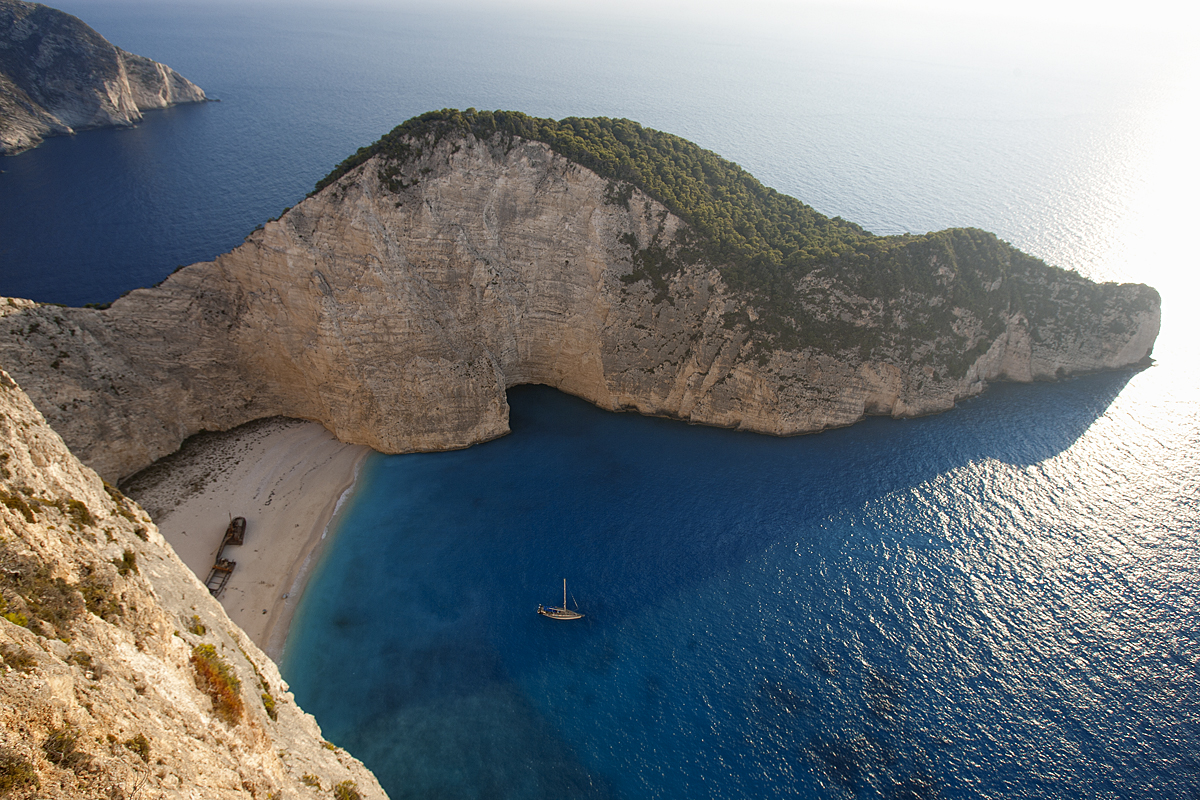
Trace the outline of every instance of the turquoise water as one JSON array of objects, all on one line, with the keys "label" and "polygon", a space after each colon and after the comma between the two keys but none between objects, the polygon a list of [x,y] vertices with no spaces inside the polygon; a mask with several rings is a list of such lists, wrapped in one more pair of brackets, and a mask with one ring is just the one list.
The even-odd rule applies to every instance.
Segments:
[{"label": "turquoise water", "polygon": [[[746,797],[791,796],[1015,797],[1188,796],[1200,786],[1189,766],[1197,741],[1196,538],[1196,476],[1184,484],[1132,465],[1192,458],[1133,435],[1145,429],[1127,410],[1144,374],[1119,373],[1036,387],[1004,386],[948,415],[911,421],[871,420],[847,430],[783,440],[608,413],[540,386],[513,390],[513,435],[463,452],[373,458],[365,470],[296,615],[283,666],[299,702],[321,719],[325,735],[368,762],[393,797]],[[567,624],[536,616],[535,604],[557,602],[563,576],[585,619]]]},{"label": "turquoise water", "polygon": [[[85,133],[0,162],[0,293],[73,304],[105,301],[237,245],[251,228],[296,202],[339,160],[410,116],[435,107],[513,108],[543,116],[618,115],[692,139],[743,165],[769,185],[884,234],[969,224],[994,231],[1025,250],[1098,279],[1143,280],[1163,292],[1164,325],[1153,368],[1046,385],[998,386],[947,415],[910,421],[876,420],[816,436],[781,440],[602,412],[540,386],[512,390],[513,435],[463,452],[371,459],[338,519],[293,625],[282,670],[327,737],[365,759],[393,797],[1193,797],[1200,793],[1199,530],[1200,379],[1190,345],[1197,340],[1198,260],[1190,243],[1200,176],[1193,139],[1197,48],[1170,35],[1026,23],[962,26],[937,16],[811,6],[784,20],[590,9],[122,2],[77,0],[64,4],[122,47],[169,63],[223,102],[151,113],[136,130]],[[534,615],[536,604],[557,602],[564,576],[586,619],[562,624]]]}]

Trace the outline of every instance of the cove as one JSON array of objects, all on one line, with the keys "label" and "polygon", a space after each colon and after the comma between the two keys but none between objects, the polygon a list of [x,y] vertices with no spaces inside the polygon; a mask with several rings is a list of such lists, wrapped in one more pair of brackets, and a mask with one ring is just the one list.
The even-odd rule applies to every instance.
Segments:
[{"label": "cove", "polygon": [[[1085,519],[1076,511],[1106,489],[1087,480],[1088,455],[1121,433],[1102,423],[1133,372],[1045,385],[992,387],[986,396],[943,416],[905,421],[877,419],[815,436],[780,439],[605,412],[541,386],[513,389],[511,436],[460,452],[371,458],[337,520],[293,623],[282,668],[300,704],[319,718],[327,738],[361,757],[393,797],[441,797],[926,796],[1138,794],[1156,781],[1175,782],[1161,753],[1122,753],[1121,740],[1143,720],[1132,708],[1165,722],[1175,712],[1166,697],[1147,700],[1132,678],[1142,657],[1126,636],[1162,613],[1160,596],[1117,597],[1096,590],[1123,568],[1112,544],[1127,532],[1127,510]],[[585,619],[562,623],[535,615],[537,602],[553,602],[565,577]],[[1164,660],[1155,668],[1168,684],[1188,677]],[[1089,628],[1089,618],[1103,611],[1122,631]],[[1154,518],[1152,492],[1140,513]]]}]

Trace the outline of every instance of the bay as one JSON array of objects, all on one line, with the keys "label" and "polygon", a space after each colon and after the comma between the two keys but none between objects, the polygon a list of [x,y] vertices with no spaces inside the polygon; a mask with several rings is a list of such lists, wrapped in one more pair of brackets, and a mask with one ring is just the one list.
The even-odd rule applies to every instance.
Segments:
[{"label": "bay", "polygon": [[[1189,347],[1196,338],[1197,265],[1187,238],[1195,217],[1196,149],[1190,140],[1197,53],[1186,27],[1104,29],[1083,18],[957,19],[943,7],[803,5],[787,14],[683,8],[373,4],[157,3],[81,0],[62,4],[122,47],[172,65],[222,102],[151,112],[135,130],[87,132],[0,162],[0,293],[71,304],[105,301],[237,245],[252,228],[297,202],[340,160],[412,115],[437,107],[511,108],[542,116],[620,116],[687,137],[741,164],[767,184],[881,234],[971,225],[994,231],[1028,252],[1100,280],[1143,280],[1163,292],[1164,325],[1152,368],[1039,386],[998,386],[943,417],[875,421],[788,441],[602,412],[541,387],[512,389],[512,435],[462,452],[371,459],[337,521],[293,627],[282,666],[302,706],[316,714],[328,737],[366,760],[393,797],[853,797],[1190,797],[1200,792],[1196,622],[1200,383]],[[536,602],[554,603],[565,575],[586,619],[558,624],[533,614]]]},{"label": "bay", "polygon": [[[1096,797],[1187,796],[1193,777],[1181,770],[1195,741],[1197,664],[1194,477],[1184,486],[1136,463],[1161,463],[1166,454],[1144,437],[1125,400],[1130,373],[1035,387],[1006,386],[943,417],[909,421],[873,420],[843,431],[784,440],[605,413],[540,386],[513,389],[513,433],[505,439],[455,453],[375,458],[365,470],[299,609],[283,666],[298,700],[318,715],[328,736],[369,763],[393,797],[685,797],[841,797]],[[555,601],[564,575],[584,620],[558,623],[534,614],[534,603]]]}]

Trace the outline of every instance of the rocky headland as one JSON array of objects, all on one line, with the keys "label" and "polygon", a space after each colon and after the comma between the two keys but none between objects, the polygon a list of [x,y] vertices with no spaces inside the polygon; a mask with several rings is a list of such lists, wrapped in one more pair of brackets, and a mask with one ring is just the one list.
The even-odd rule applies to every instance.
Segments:
[{"label": "rocky headland", "polygon": [[[919,236],[877,237],[769,190],[736,167],[689,143],[622,121],[546,121],[515,115],[438,112],[411,121],[342,164],[312,195],[217,260],[180,269],[156,287],[134,291],[103,309],[62,308],[13,299],[0,303],[0,359],[82,461],[113,482],[176,450],[187,436],[276,415],[319,421],[341,439],[391,453],[464,447],[507,433],[507,387],[528,383],[548,384],[604,407],[783,436],[848,425],[872,413],[904,417],[947,410],[995,380],[1031,381],[1146,363],[1159,328],[1159,296],[1146,285],[1099,284],[1031,258],[985,232],[962,228]],[[636,141],[611,169],[588,154],[614,149],[614,124]],[[680,177],[685,160],[700,159],[712,176]],[[657,190],[672,206],[640,187],[663,184],[663,174],[679,188]],[[687,206],[677,196],[704,194],[711,199]],[[768,230],[782,217],[799,229]]]},{"label": "rocky headland", "polygon": [[180,104],[207,100],[203,90],[167,66],[118,48],[76,17],[44,5],[13,0],[0,0],[0,154],[15,154],[38,145],[47,136],[69,134],[90,128],[131,126],[141,119],[143,111]]},{"label": "rocky headland", "polygon": [[343,797],[385,798],[373,775],[345,751],[323,740],[318,724],[298,707],[274,664],[231,619],[163,539],[148,514],[76,459],[9,375],[0,371],[0,796],[19,798],[307,798],[325,795],[340,784]]},{"label": "rocky headland", "polygon": [[518,114],[443,111],[417,117],[345,161],[306,199],[214,261],[182,268],[155,287],[134,291],[104,308],[67,308],[0,298],[0,452],[0,781],[15,796],[299,797],[341,786],[346,797],[384,795],[372,776],[353,757],[323,741],[314,721],[297,708],[277,670],[166,544],[149,515],[110,484],[175,451],[187,437],[277,415],[318,421],[340,439],[390,453],[464,447],[508,432],[508,387],[544,383],[608,408],[780,435],[819,431],[880,413],[900,417],[943,411],[995,380],[1032,381],[1147,363],[1159,328],[1159,296],[1145,285],[1098,284],[1030,257],[985,232],[968,229],[882,238],[767,189],[741,170],[692,144],[621,120],[538,120]]}]

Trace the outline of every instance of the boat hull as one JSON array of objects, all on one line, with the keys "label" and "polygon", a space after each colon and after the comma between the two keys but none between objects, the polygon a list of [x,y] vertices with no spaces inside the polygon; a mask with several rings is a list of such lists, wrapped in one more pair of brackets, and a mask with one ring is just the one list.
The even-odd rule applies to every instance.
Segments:
[{"label": "boat hull", "polygon": [[553,619],[566,620],[579,619],[585,616],[578,612],[563,608],[538,606],[537,614]]}]

